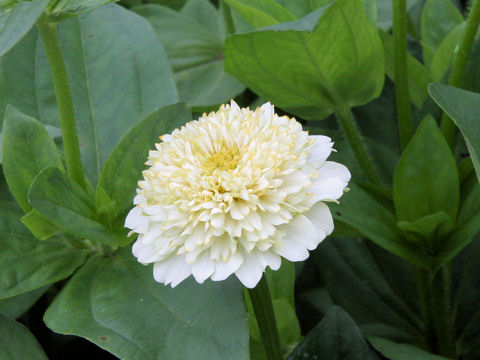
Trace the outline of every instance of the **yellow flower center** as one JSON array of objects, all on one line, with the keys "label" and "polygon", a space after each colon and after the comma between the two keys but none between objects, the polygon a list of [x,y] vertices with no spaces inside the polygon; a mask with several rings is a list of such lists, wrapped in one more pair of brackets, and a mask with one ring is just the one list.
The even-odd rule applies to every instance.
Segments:
[{"label": "yellow flower center", "polygon": [[213,153],[204,161],[203,166],[204,170],[212,174],[216,169],[227,170],[232,170],[236,168],[240,157],[240,149],[236,146],[232,147],[224,146],[221,149]]}]

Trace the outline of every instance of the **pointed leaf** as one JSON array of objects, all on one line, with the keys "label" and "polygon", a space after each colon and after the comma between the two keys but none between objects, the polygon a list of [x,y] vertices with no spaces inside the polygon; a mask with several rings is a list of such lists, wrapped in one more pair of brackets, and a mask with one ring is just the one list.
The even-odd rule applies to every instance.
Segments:
[{"label": "pointed leaf", "polygon": [[367,338],[374,348],[387,358],[391,360],[413,360],[411,359],[420,360],[447,360],[447,358],[432,354],[424,350],[408,344],[401,344],[385,339],[378,337],[369,336]]},{"label": "pointed leaf", "polygon": [[258,28],[284,22],[296,20],[296,17],[289,11],[277,2],[273,0],[256,0],[252,1],[240,0],[226,0],[226,3],[232,7],[237,12],[250,24],[255,28]]},{"label": "pointed leaf", "polygon": [[368,360],[380,360],[380,357],[371,349],[353,320],[345,311],[335,306],[330,308],[322,321],[312,330],[309,333],[302,342],[292,353],[287,360],[313,359],[348,360],[355,360],[359,359]]},{"label": "pointed leaf", "polygon": [[26,226],[35,237],[40,240],[45,240],[57,234],[60,230],[47,219],[36,209],[33,209],[21,218],[22,223]]},{"label": "pointed leaf", "polygon": [[11,319],[16,319],[23,315],[48,289],[49,287],[48,285],[37,289],[23,294],[8,298],[0,300],[0,313],[7,317]]},{"label": "pointed leaf", "polygon": [[78,237],[85,238],[115,247],[127,240],[117,235],[98,222],[96,213],[95,206],[90,198],[79,185],[72,181],[64,172],[54,166],[43,170],[35,179],[29,191],[29,200],[31,205],[56,226],[66,232]]},{"label": "pointed leaf", "polygon": [[84,262],[87,252],[83,250],[73,248],[66,242],[54,239],[41,242],[33,237],[20,221],[22,213],[16,206],[6,203],[1,203],[0,210],[0,298],[7,298],[26,293],[65,278],[72,274],[74,270]]},{"label": "pointed leaf", "polygon": [[419,126],[414,136],[402,154],[394,174],[393,193],[396,215],[399,221],[413,221],[440,211],[447,213],[452,219],[456,219],[459,202],[459,181],[456,163],[448,145],[432,117],[427,117]]},{"label": "pointed leaf", "polygon": [[190,0],[181,11],[177,12],[169,8],[153,4],[147,4],[133,8],[135,11],[147,19],[156,31],[166,50],[174,72],[179,94],[180,100],[188,102],[191,106],[197,106],[201,107],[216,105],[227,102],[243,91],[245,87],[232,76],[224,71],[224,42],[226,34],[223,28],[219,24],[222,20],[219,12],[208,0]]},{"label": "pointed leaf", "polygon": [[260,96],[269,99],[283,109],[308,119],[322,119],[340,106],[357,106],[368,102],[379,95],[384,81],[384,59],[383,48],[377,32],[365,14],[362,2],[358,0],[339,0],[329,7],[320,9],[298,21],[281,24],[245,34],[234,35],[227,39],[225,68]]},{"label": "pointed leaf", "polygon": [[61,160],[55,144],[42,124],[38,121],[22,113],[13,107],[8,106],[3,125],[2,138],[3,166],[5,176],[10,189],[19,204],[25,212],[29,212],[32,208],[28,202],[27,196],[31,183],[41,170],[47,167],[52,166],[62,168]]},{"label": "pointed leaf", "polygon": [[[82,336],[123,359],[151,360],[155,359],[170,360],[198,359],[221,360],[225,359],[240,360],[248,358],[248,338],[245,313],[242,300],[242,289],[235,280],[216,283],[210,282],[199,285],[192,279],[183,282],[174,289],[155,282],[152,275],[152,268],[140,265],[133,257],[128,249],[123,249],[114,258],[93,257],[69,282],[47,311],[44,318],[45,324],[58,333]],[[184,343],[188,338],[188,346]]]},{"label": "pointed leaf", "polygon": [[41,346],[27,328],[20,323],[7,318],[0,314],[0,358],[3,360],[16,360],[20,359],[37,360],[48,360]]},{"label": "pointed leaf", "polygon": [[191,111],[183,104],[181,103],[165,107],[148,116],[126,134],[115,148],[106,162],[99,179],[99,185],[103,190],[110,200],[115,202],[115,209],[117,213],[122,219],[122,227],[125,214],[133,205],[133,199],[137,187],[137,183],[141,177],[141,173],[145,168],[144,164],[148,156],[149,150],[154,149],[155,143],[160,142],[159,137],[167,133],[171,133],[174,129],[179,128],[187,122],[191,120]]},{"label": "pointed leaf", "polygon": [[15,1],[13,5],[5,7],[0,6],[0,57],[13,47],[32,27],[45,9],[49,1],[47,0],[33,0],[31,1]]},{"label": "pointed leaf", "polygon": [[480,182],[480,120],[480,113],[478,109],[478,104],[480,100],[480,94],[467,91],[449,86],[438,84],[433,84],[429,86],[429,93],[435,101],[453,120],[460,129],[463,135],[471,156],[479,180]]}]

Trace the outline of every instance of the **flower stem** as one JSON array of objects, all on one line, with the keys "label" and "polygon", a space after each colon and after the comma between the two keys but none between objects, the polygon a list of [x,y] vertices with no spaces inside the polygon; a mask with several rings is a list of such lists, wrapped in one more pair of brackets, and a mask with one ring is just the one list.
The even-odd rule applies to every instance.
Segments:
[{"label": "flower stem", "polygon": [[57,101],[63,142],[67,169],[70,178],[84,188],[86,187],[86,182],[83,170],[80,153],[72,99],[67,76],[66,69],[62,55],[58,36],[56,28],[56,24],[48,24],[41,18],[37,23],[37,27],[43,43],[49,64]]},{"label": "flower stem", "polygon": [[[474,0],[466,23],[466,26],[461,38],[457,54],[454,61],[449,81],[449,85],[457,87],[461,86],[463,79],[466,65],[472,49],[473,44],[480,22],[480,0]],[[454,123],[444,111],[442,117],[441,126],[441,130],[448,144],[453,148],[455,144],[455,130],[456,128]]]},{"label": "flower stem", "polygon": [[411,114],[411,110],[409,96],[407,68],[407,25],[406,0],[393,0],[393,37],[394,47],[393,51],[394,55],[394,78],[395,88],[396,108],[398,128],[400,146],[402,151],[407,145],[413,135],[413,126]]},{"label": "flower stem", "polygon": [[267,357],[268,360],[281,360],[282,358],[281,348],[278,331],[274,314],[272,301],[266,276],[262,276],[260,281],[255,288],[249,289],[249,293],[261,334]]},{"label": "flower stem", "polygon": [[361,139],[361,137],[354,121],[353,114],[349,108],[345,109],[337,109],[335,113],[340,125],[344,132],[347,140],[353,151],[355,157],[368,181],[377,185],[381,185],[380,177],[369,154],[368,153]]},{"label": "flower stem", "polygon": [[235,30],[234,24],[229,5],[227,4],[225,0],[221,0],[220,2],[220,6],[224,20],[227,35],[234,34]]},{"label": "flower stem", "polygon": [[448,264],[435,273],[428,270],[416,268],[417,285],[421,306],[422,315],[424,319],[426,336],[426,340],[431,351],[436,354],[450,358],[456,358],[456,352],[452,330],[452,319],[450,309],[450,277]]}]

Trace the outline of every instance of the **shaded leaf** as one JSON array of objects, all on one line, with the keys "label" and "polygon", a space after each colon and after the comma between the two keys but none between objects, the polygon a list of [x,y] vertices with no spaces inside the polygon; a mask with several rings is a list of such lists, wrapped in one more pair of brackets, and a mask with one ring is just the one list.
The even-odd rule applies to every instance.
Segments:
[{"label": "shaded leaf", "polygon": [[7,109],[3,126],[2,137],[3,167],[6,180],[12,193],[21,207],[26,213],[32,209],[27,198],[28,191],[33,180],[42,169],[51,166],[62,168],[62,163],[56,147],[53,141],[44,127],[40,122],[22,113],[10,105]]},{"label": "shaded leaf", "polygon": [[419,360],[447,360],[446,358],[436,355],[430,353],[424,350],[414,346],[407,344],[401,344],[385,339],[378,337],[369,336],[367,338],[370,343],[376,350],[386,357],[391,360],[413,360],[411,359]]},{"label": "shaded leaf", "polygon": [[49,1],[47,0],[34,0],[30,1],[16,1],[13,5],[3,8],[0,5],[0,57],[9,50],[31,29],[46,7]]},{"label": "shaded leaf", "polygon": [[478,104],[480,100],[480,94],[474,93],[442,84],[433,84],[429,86],[429,92],[431,96],[440,107],[451,117],[462,133],[470,153],[479,181],[480,181],[480,123],[478,120],[480,116],[478,108]]},{"label": "shaded leaf", "polygon": [[20,295],[5,299],[0,300],[0,313],[11,319],[16,319],[23,315],[48,289],[49,287],[48,285],[37,289]]},{"label": "shaded leaf", "polygon": [[67,243],[58,239],[54,239],[41,242],[33,237],[20,221],[21,211],[12,204],[2,203],[0,207],[0,267],[2,276],[0,278],[0,298],[6,298],[23,294],[68,277],[83,263],[87,255],[86,251],[73,248]]},{"label": "shaded leaf", "polygon": [[3,360],[16,360],[20,359],[39,360],[48,360],[41,346],[27,328],[18,322],[7,318],[0,314],[0,358]]},{"label": "shaded leaf", "polygon": [[258,28],[275,24],[296,20],[296,17],[289,11],[277,2],[273,0],[256,0],[252,1],[242,0],[226,0],[226,3],[232,7],[236,11],[250,24],[255,28]]},{"label": "shaded leaf", "polygon": [[62,334],[71,334],[85,337],[99,346],[121,358],[128,359],[163,360],[204,359],[221,360],[225,359],[240,360],[248,357],[247,326],[240,285],[235,281],[209,282],[199,285],[192,279],[184,281],[175,289],[156,283],[153,279],[151,266],[145,267],[138,263],[130,253],[128,248],[111,258],[93,257],[69,282],[47,311],[44,320],[51,329]]}]

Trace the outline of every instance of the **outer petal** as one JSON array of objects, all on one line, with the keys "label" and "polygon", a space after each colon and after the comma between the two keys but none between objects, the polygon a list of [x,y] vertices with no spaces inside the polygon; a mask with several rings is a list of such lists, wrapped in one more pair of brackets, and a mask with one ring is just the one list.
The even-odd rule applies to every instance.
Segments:
[{"label": "outer petal", "polygon": [[321,179],[325,178],[329,178],[333,177],[341,180],[347,185],[351,178],[351,174],[347,167],[339,163],[331,161],[325,161],[320,169],[321,176],[320,177]]},{"label": "outer petal", "polygon": [[321,174],[320,177],[314,180],[312,186],[307,190],[313,193],[313,197],[310,201],[314,203],[318,201],[337,201],[343,194],[344,190],[347,185],[351,177],[349,170],[344,165],[334,162],[326,161],[319,170]]},{"label": "outer petal", "polygon": [[210,259],[208,250],[203,253],[199,255],[195,261],[191,266],[192,273],[198,283],[202,283],[214,273],[215,269],[215,262]]},{"label": "outer petal", "polygon": [[158,282],[163,283],[166,285],[171,284],[172,287],[174,287],[187,278],[191,273],[191,266],[186,263],[184,256],[179,256],[175,255],[167,259],[167,260],[155,263],[153,271],[154,279]]},{"label": "outer petal", "polygon": [[241,254],[237,252],[230,257],[227,262],[221,261],[217,261],[215,264],[215,271],[211,278],[214,281],[220,281],[224,280],[232,274],[237,271],[243,262],[243,258]]},{"label": "outer petal", "polygon": [[310,137],[315,139],[315,143],[311,147],[308,152],[308,156],[307,158],[308,162],[312,164],[314,167],[319,168],[326,160],[330,154],[332,150],[333,143],[329,137],[321,135],[311,135]]},{"label": "outer petal", "polygon": [[316,229],[319,235],[320,241],[322,241],[325,237],[329,235],[333,232],[334,226],[333,219],[330,210],[327,205],[322,202],[317,202],[308,212],[304,214],[312,223]]},{"label": "outer petal", "polygon": [[259,261],[255,252],[244,255],[244,262],[235,273],[235,274],[242,283],[242,284],[248,288],[254,288],[260,280],[262,276],[264,269]]},{"label": "outer petal", "polygon": [[274,251],[285,258],[291,261],[302,261],[309,257],[308,249],[315,249],[321,239],[313,224],[304,216],[300,214],[294,217],[294,218],[289,224],[281,225],[281,230],[285,232],[283,244],[275,247]]},{"label": "outer petal", "polygon": [[135,206],[128,214],[125,221],[125,227],[129,228],[135,232],[140,234],[144,233],[148,231],[149,223],[149,218],[144,215],[140,207]]}]

